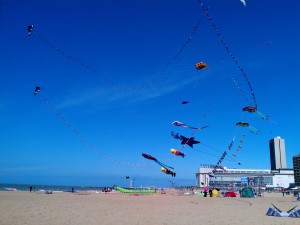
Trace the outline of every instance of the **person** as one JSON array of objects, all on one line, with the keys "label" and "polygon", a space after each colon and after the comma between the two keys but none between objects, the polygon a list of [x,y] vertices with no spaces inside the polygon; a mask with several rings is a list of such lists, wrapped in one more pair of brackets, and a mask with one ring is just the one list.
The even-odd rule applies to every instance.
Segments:
[{"label": "person", "polygon": [[72,193],[74,193],[74,187],[72,187]]},{"label": "person", "polygon": [[298,192],[297,197],[297,201],[300,201],[300,192]]},{"label": "person", "polygon": [[204,197],[207,197],[207,190],[204,190]]},{"label": "person", "polygon": [[32,192],[32,186],[30,186],[30,192]]},{"label": "person", "polygon": [[212,196],[212,189],[209,189],[209,194],[211,198]]}]

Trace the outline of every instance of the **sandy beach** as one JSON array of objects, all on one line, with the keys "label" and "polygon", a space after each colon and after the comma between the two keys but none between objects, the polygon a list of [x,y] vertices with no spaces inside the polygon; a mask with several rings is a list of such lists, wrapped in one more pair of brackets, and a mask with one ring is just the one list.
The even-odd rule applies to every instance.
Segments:
[{"label": "sandy beach", "polygon": [[162,224],[183,225],[202,224],[219,225],[239,225],[243,224],[260,225],[279,225],[300,224],[300,219],[295,218],[273,217],[264,215],[272,202],[275,205],[281,210],[286,211],[298,204],[292,196],[283,196],[279,193],[265,193],[263,198],[206,198],[198,196],[180,196],[175,192],[170,191],[165,194],[140,195],[138,196],[115,192],[106,194],[93,192],[78,194],[59,192],[54,192],[53,194],[33,193],[22,191],[13,192],[5,191],[0,191],[0,225],[22,225],[26,224],[33,225],[80,225],[84,224],[93,225],[158,225]]}]

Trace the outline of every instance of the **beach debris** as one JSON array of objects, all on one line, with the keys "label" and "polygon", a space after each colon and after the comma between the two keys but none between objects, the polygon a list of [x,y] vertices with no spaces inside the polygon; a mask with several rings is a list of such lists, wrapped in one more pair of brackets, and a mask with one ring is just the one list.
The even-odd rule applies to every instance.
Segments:
[{"label": "beach debris", "polygon": [[174,121],[173,123],[172,121],[172,125],[178,126],[186,128],[189,128],[195,130],[200,130],[208,127],[209,126],[204,126],[200,128],[194,127],[189,126],[183,123],[178,121]]},{"label": "beach debris", "polygon": [[195,138],[194,137],[190,137],[188,138],[184,136],[179,134],[179,133],[172,131],[171,134],[175,139],[177,139],[181,140],[181,144],[184,145],[189,145],[192,149],[193,147],[193,145],[196,144],[200,143],[199,141],[195,140]]},{"label": "beach debris", "polygon": [[249,125],[249,123],[245,122],[238,122],[237,121],[236,126],[246,127],[253,133],[258,134],[259,132],[260,131],[255,128]]},{"label": "beach debris", "polygon": [[266,214],[268,216],[285,217],[287,217],[300,218],[300,207],[299,209],[298,205],[287,211],[282,211],[275,206],[276,205],[271,204]]},{"label": "beach debris", "polygon": [[176,150],[172,148],[170,151],[171,153],[177,156],[182,156],[184,158],[186,154],[181,152],[180,150]]}]

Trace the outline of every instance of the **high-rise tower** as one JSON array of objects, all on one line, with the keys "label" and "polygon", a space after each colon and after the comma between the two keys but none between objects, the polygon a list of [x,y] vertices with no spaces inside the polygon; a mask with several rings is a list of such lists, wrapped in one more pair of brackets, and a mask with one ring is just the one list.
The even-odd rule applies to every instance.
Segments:
[{"label": "high-rise tower", "polygon": [[294,176],[295,184],[296,186],[300,186],[300,152],[299,154],[293,157],[293,162]]},{"label": "high-rise tower", "polygon": [[282,168],[286,168],[286,159],[285,144],[285,140],[278,136],[274,138],[269,141],[270,153],[271,170],[281,169]]}]

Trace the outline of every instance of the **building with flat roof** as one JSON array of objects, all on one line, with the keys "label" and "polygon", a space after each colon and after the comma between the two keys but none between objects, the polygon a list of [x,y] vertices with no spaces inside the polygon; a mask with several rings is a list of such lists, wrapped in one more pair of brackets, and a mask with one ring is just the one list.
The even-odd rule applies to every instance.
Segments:
[{"label": "building with flat roof", "polygon": [[296,186],[300,186],[300,152],[299,154],[293,157],[293,162],[294,176],[295,184]]},{"label": "building with flat roof", "polygon": [[285,140],[278,136],[269,141],[270,152],[270,156],[271,170],[275,170],[283,168],[286,168],[286,157],[285,144]]},{"label": "building with flat roof", "polygon": [[225,168],[225,170],[221,169],[217,169],[212,177],[212,171],[215,165],[205,164],[201,164],[196,174],[196,182],[197,186],[202,187],[206,187],[206,186],[222,188],[233,187],[239,188],[246,187],[252,187],[256,188],[263,187],[276,188],[276,187],[280,188],[282,187],[287,188],[294,183],[294,178],[293,169],[274,170],[274,171],[266,169],[231,169]]}]

